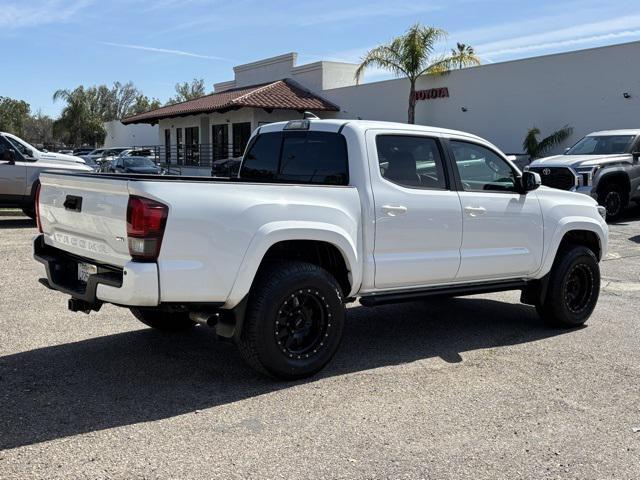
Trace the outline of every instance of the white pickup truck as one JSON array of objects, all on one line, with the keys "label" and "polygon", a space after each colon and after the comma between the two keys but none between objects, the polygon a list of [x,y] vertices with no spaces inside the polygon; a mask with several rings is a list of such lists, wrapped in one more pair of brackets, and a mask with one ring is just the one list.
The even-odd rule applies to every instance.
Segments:
[{"label": "white pickup truck", "polygon": [[237,179],[222,179],[135,175],[43,174],[38,195],[38,222],[41,233],[35,240],[35,258],[47,267],[43,285],[70,295],[69,309],[88,313],[106,302],[127,308],[146,325],[167,330],[182,330],[200,323],[214,327],[220,337],[234,338],[248,364],[277,378],[292,379],[313,375],[329,363],[341,340],[346,303],[358,300],[366,306],[420,299],[436,295],[455,296],[507,290],[522,290],[521,301],[535,306],[543,319],[562,328],[584,324],[596,305],[600,285],[599,262],[607,250],[608,230],[603,209],[587,196],[541,186],[538,173],[520,171],[493,145],[474,135],[431,127],[378,122],[335,120],[298,120],[261,126],[251,137]]}]

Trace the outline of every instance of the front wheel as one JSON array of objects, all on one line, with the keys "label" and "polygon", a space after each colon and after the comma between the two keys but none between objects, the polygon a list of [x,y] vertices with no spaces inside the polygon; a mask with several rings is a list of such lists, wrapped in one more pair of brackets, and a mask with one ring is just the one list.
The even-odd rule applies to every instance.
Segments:
[{"label": "front wheel", "polygon": [[616,183],[609,183],[602,188],[598,195],[598,203],[606,208],[607,220],[615,221],[620,218],[628,202],[627,195],[623,186]]},{"label": "front wheel", "polygon": [[577,327],[585,323],[592,313],[598,301],[600,286],[600,274],[598,262],[593,252],[588,248],[581,246],[571,246],[559,253],[550,273],[550,277],[545,300],[536,305],[536,309],[545,322],[553,326],[565,328]]},{"label": "front wheel", "polygon": [[284,262],[262,268],[252,288],[242,331],[236,342],[245,361],[256,370],[277,378],[292,380],[310,376],[321,370],[333,357],[341,341],[345,312],[345,308],[340,287],[334,278],[325,270],[315,265],[302,262]]},{"label": "front wheel", "polygon": [[146,325],[153,328],[164,331],[173,332],[185,331],[193,327],[196,323],[190,320],[188,312],[172,312],[149,308],[130,308],[131,313],[139,320]]}]

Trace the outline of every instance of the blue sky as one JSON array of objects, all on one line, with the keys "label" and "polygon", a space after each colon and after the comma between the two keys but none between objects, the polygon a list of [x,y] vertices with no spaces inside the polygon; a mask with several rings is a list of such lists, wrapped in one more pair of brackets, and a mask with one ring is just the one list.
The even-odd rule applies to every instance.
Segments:
[{"label": "blue sky", "polygon": [[[56,89],[131,80],[146,94],[165,101],[172,95],[174,83],[204,77],[209,90],[215,82],[232,79],[234,65],[292,51],[299,52],[299,64],[321,59],[357,62],[366,50],[399,34],[415,22],[441,27],[449,32],[449,45],[442,44],[443,51],[458,41],[473,45],[486,63],[604,45],[640,40],[640,11],[637,0],[539,0],[534,2],[509,0],[372,0],[367,2],[343,0],[154,0],[0,0],[0,50],[3,59],[0,80],[0,95],[27,100],[33,109],[56,117],[61,107],[50,98]],[[371,71],[365,78],[370,81],[386,78],[383,72]]]}]

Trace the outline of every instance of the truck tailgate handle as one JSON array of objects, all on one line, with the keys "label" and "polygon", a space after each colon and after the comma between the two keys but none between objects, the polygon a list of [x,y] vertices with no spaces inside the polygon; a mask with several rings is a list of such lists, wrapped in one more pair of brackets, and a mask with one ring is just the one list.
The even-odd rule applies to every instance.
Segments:
[{"label": "truck tailgate handle", "polygon": [[80,212],[82,207],[82,197],[78,196],[71,195],[67,195],[63,205],[67,211],[68,210]]}]

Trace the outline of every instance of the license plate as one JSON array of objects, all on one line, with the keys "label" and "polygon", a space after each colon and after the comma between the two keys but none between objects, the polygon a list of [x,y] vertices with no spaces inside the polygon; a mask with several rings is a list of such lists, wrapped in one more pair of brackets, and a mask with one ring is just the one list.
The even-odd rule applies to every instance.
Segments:
[{"label": "license plate", "polygon": [[91,264],[85,263],[78,263],[78,280],[83,283],[87,283],[89,276],[97,273],[97,266]]}]

